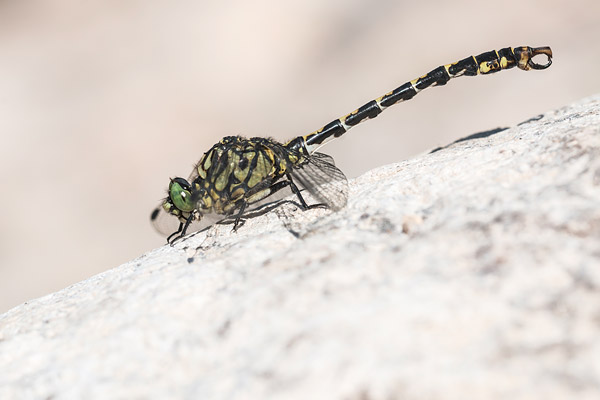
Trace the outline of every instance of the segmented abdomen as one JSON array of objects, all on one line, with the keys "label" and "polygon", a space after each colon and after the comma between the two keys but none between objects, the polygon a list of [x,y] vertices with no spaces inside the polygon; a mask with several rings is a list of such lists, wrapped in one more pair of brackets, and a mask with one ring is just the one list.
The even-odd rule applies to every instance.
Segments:
[{"label": "segmented abdomen", "polygon": [[[387,108],[397,103],[411,99],[419,92],[431,86],[445,85],[450,79],[464,75],[469,76],[492,73],[517,66],[522,70],[537,69],[544,69],[550,66],[552,54],[550,47],[533,48],[526,46],[514,48],[509,47],[480,54],[476,56],[471,56],[457,62],[441,66],[418,78],[405,83],[392,91],[378,98],[367,103],[351,113],[329,123],[322,128],[303,137],[307,148],[310,153],[328,140],[340,136],[364,120],[374,118]],[[544,53],[548,58],[548,64],[540,65],[532,61],[533,56]]]}]

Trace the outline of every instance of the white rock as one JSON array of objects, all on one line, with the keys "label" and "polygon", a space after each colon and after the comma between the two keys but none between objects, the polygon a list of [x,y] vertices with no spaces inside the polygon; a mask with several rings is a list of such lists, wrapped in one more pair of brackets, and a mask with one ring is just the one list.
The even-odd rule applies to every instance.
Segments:
[{"label": "white rock", "polygon": [[292,205],[250,220],[234,234],[229,226],[215,226],[173,247],[164,246],[130,262],[48,296],[25,303],[0,316],[0,399],[525,399],[600,399],[600,100],[597,96],[487,137],[461,141],[433,153],[371,171],[352,182],[348,207],[336,213],[325,210],[297,211]]}]

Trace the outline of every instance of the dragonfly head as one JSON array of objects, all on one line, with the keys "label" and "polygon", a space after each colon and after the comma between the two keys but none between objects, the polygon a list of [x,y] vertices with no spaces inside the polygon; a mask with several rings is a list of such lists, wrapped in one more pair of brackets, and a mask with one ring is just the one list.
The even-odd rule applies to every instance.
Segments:
[{"label": "dragonfly head", "polygon": [[168,213],[180,217],[184,214],[188,215],[195,210],[195,205],[192,196],[190,184],[184,178],[173,178],[169,184],[168,195],[163,204],[163,209]]}]

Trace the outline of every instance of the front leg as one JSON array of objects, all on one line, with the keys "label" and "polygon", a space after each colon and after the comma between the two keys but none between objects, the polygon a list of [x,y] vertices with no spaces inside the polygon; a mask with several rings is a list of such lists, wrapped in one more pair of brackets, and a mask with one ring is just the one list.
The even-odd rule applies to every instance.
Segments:
[{"label": "front leg", "polygon": [[181,222],[180,223],[178,230],[172,234],[167,238],[167,243],[171,245],[172,246],[179,240],[183,238],[186,234],[190,224],[192,222],[193,218],[193,214],[190,214],[190,215],[186,220],[185,224]]}]

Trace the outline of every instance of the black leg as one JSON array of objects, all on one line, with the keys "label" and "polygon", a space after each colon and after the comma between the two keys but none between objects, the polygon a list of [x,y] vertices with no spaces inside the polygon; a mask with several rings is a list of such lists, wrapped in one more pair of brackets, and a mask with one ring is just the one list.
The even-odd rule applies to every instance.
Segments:
[{"label": "black leg", "polygon": [[[289,186],[292,191],[297,197],[300,202],[300,204],[290,200],[282,200],[262,205],[257,209],[251,210],[247,217],[251,218],[262,215],[263,215],[272,210],[287,202],[289,202],[304,210],[319,208],[329,208],[325,203],[320,203],[308,205],[302,196],[300,190],[291,179],[291,176],[288,176],[289,180],[282,180],[268,187],[269,193],[266,197],[270,196],[282,189]],[[237,231],[246,221],[242,218],[245,211],[249,203],[240,200],[239,210],[234,214],[227,217],[221,221],[217,222],[217,224],[231,224],[233,218],[233,231]]]},{"label": "black leg", "polygon": [[235,218],[233,230],[234,232],[245,223],[245,220],[242,220],[241,218],[247,206],[247,202],[243,201],[238,212],[235,216]]},{"label": "black leg", "polygon": [[172,234],[167,238],[167,243],[168,243],[172,246],[180,239],[184,237],[186,234],[187,230],[193,219],[193,215],[191,214],[190,214],[185,223],[180,223],[178,230]]},{"label": "black leg", "polygon": [[288,174],[285,176],[289,179],[287,181],[279,182],[282,183],[286,183],[286,186],[289,185],[292,191],[298,198],[302,206],[305,210],[309,209],[318,208],[327,208],[327,205],[322,203],[313,204],[309,206],[303,198],[300,191],[293,181],[291,176],[292,175]]},{"label": "black leg", "polygon": [[171,240],[174,236],[176,236],[182,231],[184,224],[180,222],[178,229],[178,230],[173,233],[167,237],[167,243],[172,245]]}]

